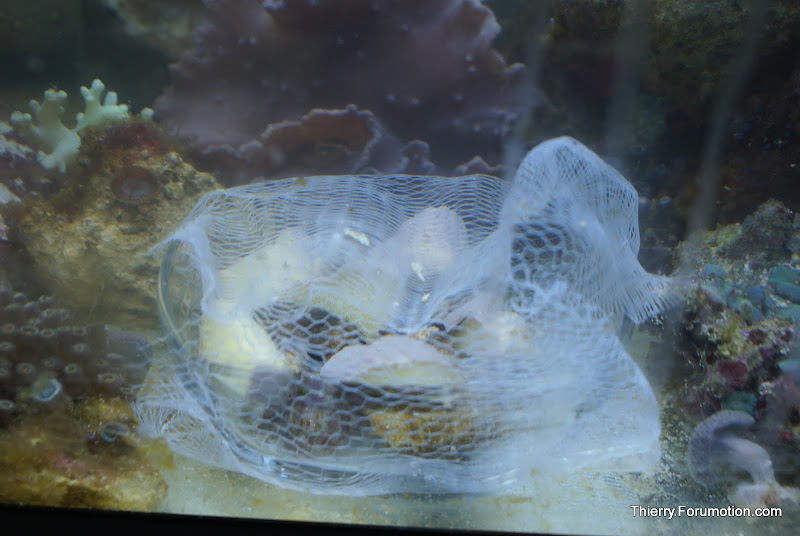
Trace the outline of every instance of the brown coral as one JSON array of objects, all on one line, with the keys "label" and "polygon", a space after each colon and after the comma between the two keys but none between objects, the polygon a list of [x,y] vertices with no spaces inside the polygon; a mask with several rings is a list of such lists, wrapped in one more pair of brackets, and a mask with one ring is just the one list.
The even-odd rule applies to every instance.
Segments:
[{"label": "brown coral", "polygon": [[136,118],[133,118],[107,126],[89,128],[82,137],[81,154],[89,164],[97,164],[101,162],[107,162],[117,166],[132,165],[139,161],[160,157],[173,150],[174,144],[163,131],[161,127],[155,122]]},{"label": "brown coral", "polygon": [[128,204],[139,205],[149,202],[157,198],[160,193],[160,188],[158,179],[151,170],[136,166],[126,166],[118,171],[115,175],[110,184],[111,191],[118,200]]},{"label": "brown coral", "polygon": [[[341,110],[350,105],[372,113],[389,134],[401,142],[393,146],[394,157],[383,159],[386,153],[363,152],[354,162],[386,172],[397,172],[403,159],[399,149],[411,140],[425,140],[442,173],[450,173],[455,166],[479,154],[488,162],[499,162],[504,137],[509,134],[524,100],[537,98],[523,83],[523,67],[518,64],[508,66],[491,44],[500,30],[490,10],[476,0],[417,0],[405,2],[364,0],[299,2],[291,1],[255,3],[230,0],[207,1],[208,22],[196,31],[196,47],[171,68],[173,84],[156,102],[156,110],[168,129],[191,141],[202,155],[222,157],[212,162],[234,182],[246,181],[265,172],[256,164],[231,175],[228,165],[246,160],[242,154],[272,125],[299,121],[313,109]],[[334,173],[351,172],[353,158],[344,158],[345,168],[333,163],[319,172]],[[323,137],[320,148],[327,150]]]},{"label": "brown coral", "polygon": [[[263,174],[272,176],[281,175],[326,173],[336,169],[345,172],[363,169],[372,156],[373,150],[380,144],[387,141],[373,114],[365,110],[359,110],[353,104],[343,109],[335,110],[314,109],[298,120],[287,120],[271,124],[259,137],[240,147],[238,155],[231,155],[231,168],[237,162],[244,168],[260,169]],[[207,153],[205,160],[209,160]]]},{"label": "brown coral", "polygon": [[[68,174],[60,190],[52,199],[32,198],[24,200],[26,214],[13,229],[26,253],[25,277],[34,276],[41,289],[68,306],[75,316],[85,323],[101,321],[122,325],[150,333],[160,330],[153,290],[158,272],[158,262],[146,254],[156,243],[174,229],[195,204],[201,194],[219,188],[215,179],[207,174],[198,173],[174,152],[135,161],[131,164],[138,178],[129,185],[122,180],[122,188],[116,193],[111,189],[121,163],[113,159],[89,162],[84,175]],[[152,180],[155,176],[158,181],[158,190]],[[128,199],[123,206],[119,198]],[[144,185],[138,180],[146,176]]]}]

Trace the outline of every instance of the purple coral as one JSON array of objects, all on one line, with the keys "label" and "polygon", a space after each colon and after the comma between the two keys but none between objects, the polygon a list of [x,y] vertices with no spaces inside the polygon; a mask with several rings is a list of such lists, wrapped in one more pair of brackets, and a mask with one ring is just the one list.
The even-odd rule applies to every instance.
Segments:
[{"label": "purple coral", "polygon": [[[375,116],[384,130],[385,150],[372,152],[366,166],[362,159],[346,159],[354,168],[330,169],[326,172],[355,172],[370,166],[387,172],[403,170],[402,145],[419,138],[429,144],[442,174],[480,154],[487,162],[498,163],[504,137],[509,134],[525,99],[535,99],[533,90],[525,87],[522,64],[508,66],[491,44],[500,29],[491,11],[477,0],[339,0],[247,2],[240,0],[205,0],[208,13],[206,22],[195,31],[195,47],[170,68],[173,84],[156,102],[157,113],[170,130],[193,142],[209,164],[244,178],[279,172],[265,167],[263,154],[274,154],[281,147],[272,147],[263,134],[270,125],[285,121],[298,121],[312,110],[342,111],[351,105]],[[265,146],[254,156],[253,147]]]},{"label": "purple coral", "polygon": [[718,483],[717,464],[728,464],[747,471],[755,482],[775,481],[770,455],[759,445],[730,433],[730,427],[748,428],[753,426],[755,422],[751,415],[743,411],[723,410],[706,419],[695,428],[689,444],[689,466],[691,475],[698,483],[710,486]]},{"label": "purple coral", "polygon": [[691,475],[697,483],[707,486],[719,484],[720,476],[717,471],[719,466],[728,465],[745,471],[752,477],[752,483],[739,483],[732,491],[731,498],[738,505],[772,505],[800,501],[800,490],[780,486],[776,480],[770,455],[764,448],[753,442],[737,436],[730,432],[731,428],[753,427],[755,421],[751,415],[741,411],[723,410],[706,419],[696,427],[690,440],[688,461]]}]

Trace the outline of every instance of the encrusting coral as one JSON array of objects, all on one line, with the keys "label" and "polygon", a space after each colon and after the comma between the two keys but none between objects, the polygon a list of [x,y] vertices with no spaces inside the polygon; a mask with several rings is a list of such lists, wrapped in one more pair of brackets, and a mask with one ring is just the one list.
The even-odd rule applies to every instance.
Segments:
[{"label": "encrusting coral", "polygon": [[686,403],[686,409],[700,420],[721,409],[742,408],[741,403],[747,398],[746,406],[757,406],[762,413],[772,411],[764,398],[769,383],[775,380],[778,373],[777,362],[788,353],[796,337],[796,323],[800,318],[800,288],[797,284],[800,278],[797,268],[798,236],[793,213],[779,203],[772,201],[763,205],[742,223],[721,227],[706,234],[693,261],[686,246],[679,247],[677,256],[693,264],[696,273],[688,290],[686,308],[677,333],[678,349],[693,370],[682,389],[682,398]]},{"label": "encrusting coral", "polygon": [[[310,151],[296,151],[300,147],[326,149],[353,151],[354,155],[328,165],[325,173],[350,173],[373,169],[388,172],[406,172],[403,150],[407,143],[427,143],[441,174],[451,174],[454,167],[478,155],[491,164],[499,163],[504,137],[509,134],[525,100],[536,101],[536,92],[525,87],[523,65],[508,65],[490,44],[501,30],[490,10],[476,0],[353,1],[277,2],[247,2],[236,0],[206,0],[207,19],[195,32],[195,47],[170,68],[173,84],[157,100],[154,108],[169,130],[194,143],[205,166],[224,171],[228,182],[248,182],[254,177],[287,175],[287,167],[301,167]],[[326,114],[328,124],[345,125],[321,130],[309,129],[289,148],[275,141],[273,125],[288,121],[306,123],[310,114],[318,119]],[[381,130],[371,143],[358,147],[340,139],[336,129],[351,130],[355,114],[362,122],[361,130]]]},{"label": "encrusting coral", "polygon": [[74,324],[70,311],[56,306],[52,297],[46,295],[32,301],[24,293],[12,291],[5,282],[0,282],[0,398],[5,399],[6,414],[41,410],[46,403],[56,402],[62,394],[71,399],[100,395],[132,398],[132,387],[143,381],[151,351],[149,342],[140,335],[102,324],[93,324],[85,327]]},{"label": "encrusting coral", "polygon": [[85,326],[75,325],[68,310],[57,306],[51,296],[31,299],[21,292],[14,292],[4,281],[0,283],[0,502],[105,508],[146,509],[155,507],[166,494],[166,483],[145,458],[140,441],[129,432],[137,422],[129,405],[134,393],[133,387],[143,382],[151,356],[150,342],[139,334],[100,324]]}]

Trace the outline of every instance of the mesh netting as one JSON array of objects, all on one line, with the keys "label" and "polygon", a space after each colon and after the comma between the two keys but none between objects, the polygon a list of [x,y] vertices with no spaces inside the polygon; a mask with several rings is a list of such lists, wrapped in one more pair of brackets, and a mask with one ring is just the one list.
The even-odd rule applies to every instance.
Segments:
[{"label": "mesh netting", "polygon": [[668,298],[667,279],[645,273],[636,260],[639,244],[635,191],[618,173],[574,139],[562,138],[543,143],[529,153],[512,183],[491,177],[323,176],[244,186],[205,195],[166,244],[159,294],[162,317],[177,349],[156,365],[136,404],[144,432],[166,438],[173,449],[202,461],[285,486],[329,493],[369,494],[407,491],[476,492],[497,490],[523,481],[536,469],[639,470],[658,459],[658,409],[650,387],[617,338],[614,325],[625,314],[636,322],[657,311]]}]

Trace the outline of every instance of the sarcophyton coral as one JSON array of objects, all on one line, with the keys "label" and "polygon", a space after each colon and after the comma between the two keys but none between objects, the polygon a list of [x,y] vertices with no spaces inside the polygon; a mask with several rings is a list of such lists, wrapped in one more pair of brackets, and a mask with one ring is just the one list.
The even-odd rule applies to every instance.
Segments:
[{"label": "sarcophyton coral", "polygon": [[[16,111],[11,115],[10,122],[26,136],[33,137],[46,151],[38,152],[38,161],[45,169],[57,169],[63,173],[72,159],[78,154],[81,143],[80,132],[89,127],[105,125],[131,118],[126,104],[118,104],[117,93],[109,92],[103,97],[105,86],[99,79],[95,79],[90,88],[81,87],[81,93],[85,102],[85,111],[76,115],[76,126],[72,128],[65,127],[61,119],[68,94],[64,91],[47,90],[41,103],[32,99],[29,104],[33,114]],[[146,107],[139,113],[144,118],[150,118],[153,111]]]},{"label": "sarcophyton coral", "polygon": [[[411,152],[406,144],[420,139],[427,143],[442,175],[479,154],[492,165],[499,162],[503,138],[509,133],[525,99],[535,99],[534,92],[524,87],[522,64],[508,66],[491,44],[500,29],[491,11],[476,0],[418,0],[399,2],[386,0],[245,2],[238,0],[205,0],[209,16],[195,34],[195,47],[170,68],[173,84],[156,102],[157,115],[172,131],[193,142],[208,166],[226,171],[229,179],[243,181],[259,175],[275,176],[329,150],[346,156],[316,172],[347,173],[373,168],[386,172],[406,171],[410,152],[419,155],[419,140]],[[329,114],[326,129],[304,129],[290,147],[276,141],[274,125],[288,121],[308,124],[310,114],[317,119]],[[362,122],[358,130],[373,132],[370,141],[356,145],[337,136],[338,124],[353,133],[356,120]]]}]

